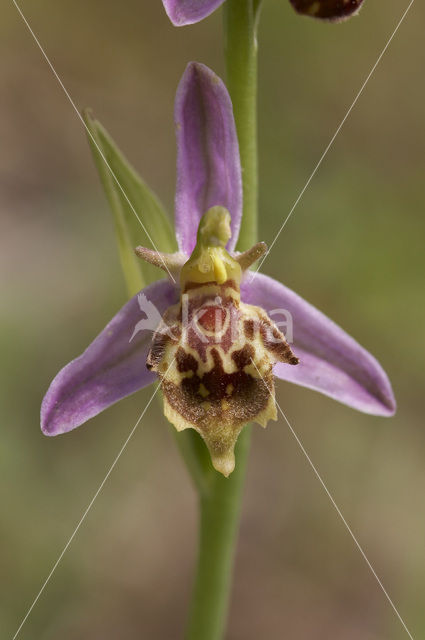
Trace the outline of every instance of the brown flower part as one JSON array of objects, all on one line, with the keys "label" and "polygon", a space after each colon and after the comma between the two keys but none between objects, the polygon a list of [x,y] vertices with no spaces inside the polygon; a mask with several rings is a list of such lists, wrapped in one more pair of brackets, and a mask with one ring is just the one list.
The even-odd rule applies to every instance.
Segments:
[{"label": "brown flower part", "polygon": [[209,449],[214,467],[226,476],[232,472],[235,463],[233,450],[240,431],[247,422],[254,421],[265,427],[269,419],[276,420],[276,413],[272,367],[277,362],[292,364],[298,363],[283,335],[265,312],[259,307],[242,303],[240,299],[240,284],[243,270],[249,267],[265,250],[265,245],[260,243],[248,251],[233,258],[223,249],[230,235],[229,213],[220,207],[214,207],[202,218],[198,234],[198,242],[191,257],[181,269],[181,297],[179,303],[167,309],[155,334],[147,360],[147,368],[160,376],[164,400],[164,414],[179,431],[188,428],[193,428],[203,437]]},{"label": "brown flower part", "polygon": [[290,0],[291,3],[295,10],[300,14],[326,20],[339,22],[347,19],[358,12],[364,0]]},{"label": "brown flower part", "polygon": [[158,373],[162,383],[165,415],[179,431],[188,428],[194,428],[204,439],[210,451],[214,467],[226,476],[234,469],[233,450],[240,431],[247,422],[254,421],[265,427],[269,419],[276,420],[272,366],[278,361],[293,364],[298,363],[284,337],[262,309],[240,302],[239,288],[234,281],[230,280],[220,285],[216,282],[198,283],[188,282],[180,303],[168,309],[154,337],[147,361],[148,368]]}]

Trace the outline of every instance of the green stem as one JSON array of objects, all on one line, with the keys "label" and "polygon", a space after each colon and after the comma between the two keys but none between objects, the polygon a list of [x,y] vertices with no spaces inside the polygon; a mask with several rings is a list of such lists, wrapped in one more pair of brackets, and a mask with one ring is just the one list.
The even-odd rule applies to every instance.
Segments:
[{"label": "green stem", "polygon": [[206,446],[199,434],[191,428],[178,433],[173,425],[171,428],[176,442],[199,496],[202,497],[206,495],[210,489],[211,476],[216,473],[211,464],[211,458]]},{"label": "green stem", "polygon": [[223,637],[227,616],[234,553],[239,521],[241,498],[249,449],[251,426],[246,426],[239,438],[236,448],[236,469],[228,479],[216,472],[211,478],[208,492],[200,497],[200,538],[197,571],[187,634],[187,640],[218,640]]},{"label": "green stem", "polygon": [[[237,537],[242,496],[252,428],[246,425],[241,434],[236,447],[236,467],[228,479],[215,472],[208,474],[206,489],[204,483],[199,491],[200,517],[200,532],[197,570],[186,640],[220,640],[224,633],[229,602],[235,546]],[[256,109],[257,91],[257,63],[256,24],[261,0],[227,0],[224,5],[225,27],[225,51],[227,71],[227,84],[233,103],[235,119],[238,135],[243,176],[244,211],[238,244],[238,250],[249,249],[257,240],[257,202],[258,198]]]},{"label": "green stem", "polygon": [[227,0],[224,7],[225,51],[227,78],[227,84],[232,100],[240,150],[243,180],[243,215],[237,248],[241,251],[247,249],[257,241],[258,180],[257,153],[257,52],[256,31],[258,16],[260,9],[261,0]]}]

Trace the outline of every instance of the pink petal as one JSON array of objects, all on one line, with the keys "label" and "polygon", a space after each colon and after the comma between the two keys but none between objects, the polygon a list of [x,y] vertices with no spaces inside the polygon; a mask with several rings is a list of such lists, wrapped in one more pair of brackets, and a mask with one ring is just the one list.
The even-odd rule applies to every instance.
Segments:
[{"label": "pink petal", "polygon": [[242,301],[262,307],[268,312],[273,320],[282,320],[283,316],[272,310],[281,309],[290,312],[293,322],[293,343],[291,347],[300,360],[299,365],[291,366],[278,363],[273,371],[277,377],[318,391],[360,411],[376,415],[389,416],[394,414],[396,405],[390,382],[386,374],[376,359],[330,319],[295,293],[272,278],[259,274],[252,279],[252,273],[248,273],[242,285]]},{"label": "pink petal", "polygon": [[209,68],[201,64],[192,62],[187,67],[178,87],[175,105],[175,114],[177,145],[177,178],[175,216],[176,233],[180,250],[187,254],[191,254],[196,242],[196,235],[200,218],[211,207],[217,205],[223,206],[230,212],[232,235],[227,247],[230,251],[235,247],[238,236],[242,211],[242,188],[241,171],[238,144],[231,101],[225,85]]},{"label": "pink petal", "polygon": [[[153,333],[157,326],[159,315],[177,301],[177,291],[174,285],[163,279],[145,288],[141,293],[145,295],[142,305],[146,312],[142,311],[137,296],[133,297],[114,317],[83,353],[64,367],[57,375],[51,384],[43,400],[41,411],[41,429],[47,435],[56,435],[74,429],[119,400],[150,384],[155,380],[155,376],[146,369],[146,359]],[[143,324],[149,327],[138,331],[130,341],[136,325],[144,318],[148,320]],[[155,305],[156,313],[148,303]]]},{"label": "pink petal", "polygon": [[209,15],[222,4],[224,0],[163,0],[163,4],[168,16],[173,24],[176,26],[182,26],[192,24],[200,21]]}]

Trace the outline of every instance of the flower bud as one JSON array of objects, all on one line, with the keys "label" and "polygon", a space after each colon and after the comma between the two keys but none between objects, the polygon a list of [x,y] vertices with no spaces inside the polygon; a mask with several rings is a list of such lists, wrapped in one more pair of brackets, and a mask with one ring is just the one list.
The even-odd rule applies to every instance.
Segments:
[{"label": "flower bud", "polygon": [[360,10],[363,0],[290,0],[291,3],[295,10],[300,14],[331,21],[338,22],[345,20],[354,15]]}]

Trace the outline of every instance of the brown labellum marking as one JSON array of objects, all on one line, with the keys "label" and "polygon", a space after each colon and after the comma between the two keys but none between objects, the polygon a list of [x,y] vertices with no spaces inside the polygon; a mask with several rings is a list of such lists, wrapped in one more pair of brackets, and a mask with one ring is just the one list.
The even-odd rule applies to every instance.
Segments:
[{"label": "brown labellum marking", "polygon": [[255,324],[253,319],[249,319],[244,321],[244,334],[248,341],[249,340],[253,340],[254,336],[254,334]]},{"label": "brown labellum marking", "polygon": [[222,286],[217,286],[212,290],[208,289],[208,294],[204,296],[197,294],[185,294],[178,317],[179,322],[184,324],[185,329],[182,340],[192,353],[205,363],[208,359],[208,348],[214,345],[219,345],[226,354],[232,347],[240,332],[240,317],[239,302],[232,297],[226,296]]},{"label": "brown labellum marking", "polygon": [[275,356],[276,361],[284,362],[293,365],[299,364],[299,359],[293,354],[289,345],[286,341],[282,333],[271,323],[263,322],[260,327],[260,332],[265,348]]},{"label": "brown labellum marking", "polygon": [[236,365],[239,370],[243,370],[244,367],[249,366],[254,358],[255,354],[255,350],[252,345],[246,344],[242,349],[233,352],[231,356]]},{"label": "brown labellum marking", "polygon": [[192,371],[195,373],[198,367],[198,363],[194,356],[185,352],[183,348],[179,347],[176,354],[176,362],[178,371],[182,373],[188,371]]},{"label": "brown labellum marking", "polygon": [[341,21],[350,17],[358,12],[364,0],[290,0],[292,5],[296,11],[300,14],[332,21]]}]

